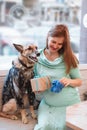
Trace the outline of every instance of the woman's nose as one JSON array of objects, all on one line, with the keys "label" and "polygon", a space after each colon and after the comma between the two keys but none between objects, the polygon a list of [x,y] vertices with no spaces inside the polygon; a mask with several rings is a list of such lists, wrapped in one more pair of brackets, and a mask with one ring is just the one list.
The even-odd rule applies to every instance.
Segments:
[{"label": "woman's nose", "polygon": [[58,44],[55,44],[54,47],[55,49],[58,48]]}]

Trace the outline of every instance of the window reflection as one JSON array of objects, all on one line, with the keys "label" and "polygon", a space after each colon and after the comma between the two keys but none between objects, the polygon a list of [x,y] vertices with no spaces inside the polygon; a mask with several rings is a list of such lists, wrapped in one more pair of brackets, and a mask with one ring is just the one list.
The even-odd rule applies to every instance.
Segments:
[{"label": "window reflection", "polygon": [[71,46],[73,50],[78,55],[79,47],[80,40],[76,37],[80,37],[80,26],[81,6],[81,0],[75,0],[77,1],[69,0],[45,0],[18,0],[20,1],[14,0],[1,0],[0,3],[0,57],[7,56],[17,55],[17,53],[13,46],[13,43],[24,44],[31,43],[33,42],[37,44],[40,49],[44,47],[45,45],[46,36],[49,29],[49,28],[55,24],[63,23],[67,25],[69,29],[70,33],[71,41]]}]

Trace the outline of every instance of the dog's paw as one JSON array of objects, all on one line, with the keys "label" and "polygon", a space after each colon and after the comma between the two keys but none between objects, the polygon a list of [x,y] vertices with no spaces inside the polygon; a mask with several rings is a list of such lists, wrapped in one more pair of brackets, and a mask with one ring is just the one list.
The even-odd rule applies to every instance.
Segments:
[{"label": "dog's paw", "polygon": [[18,117],[14,115],[12,115],[11,118],[13,120],[18,120]]},{"label": "dog's paw", "polygon": [[22,118],[22,123],[27,124],[28,124],[28,120],[25,116],[25,118]]},{"label": "dog's paw", "polygon": [[37,119],[37,117],[35,113],[32,113],[31,115],[33,119]]},{"label": "dog's paw", "polygon": [[26,116],[30,115],[28,114],[30,113],[26,112]]}]

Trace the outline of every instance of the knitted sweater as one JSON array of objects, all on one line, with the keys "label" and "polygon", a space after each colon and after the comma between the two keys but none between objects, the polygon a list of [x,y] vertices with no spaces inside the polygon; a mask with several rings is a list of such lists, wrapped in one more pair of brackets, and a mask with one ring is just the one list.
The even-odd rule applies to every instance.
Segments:
[{"label": "knitted sweater", "polygon": [[[41,50],[39,60],[38,58],[38,62],[35,66],[35,76],[41,77],[45,76],[49,76],[51,81],[55,80],[53,79],[58,79],[58,80],[62,78],[63,77],[65,77],[73,79],[77,78],[81,78],[80,72],[78,68],[73,68],[71,69],[69,74],[67,74],[65,73],[66,69],[66,67],[64,63],[63,57],[62,55],[58,58],[53,61],[49,61],[45,56],[43,52],[43,50]],[[63,88],[61,92],[59,93],[54,93],[49,90],[51,89],[47,89],[43,94],[44,94],[44,98],[46,102],[48,105],[57,106],[65,106],[70,105],[74,103],[78,103],[76,102],[80,101],[79,95],[78,93],[78,89],[76,87],[68,86],[64,88]]]},{"label": "knitted sweater", "polygon": [[[80,102],[80,99],[78,91],[76,87],[68,86],[66,87],[65,87],[58,93],[51,92],[50,88],[46,89],[43,93],[43,97],[38,110],[38,123],[35,127],[34,130],[65,130],[66,128],[66,108],[69,104],[70,105]],[[63,59],[63,55],[62,55],[58,58],[57,58],[53,61],[49,61],[45,56],[43,52],[43,50],[41,50],[39,60],[38,58],[38,63],[36,64],[34,70],[36,78],[37,76],[40,77],[49,76],[51,82],[56,79],[61,79],[62,77],[73,78],[71,79],[77,78],[81,78],[80,73],[78,68],[71,68],[70,73],[68,74],[65,73],[66,67]]]}]

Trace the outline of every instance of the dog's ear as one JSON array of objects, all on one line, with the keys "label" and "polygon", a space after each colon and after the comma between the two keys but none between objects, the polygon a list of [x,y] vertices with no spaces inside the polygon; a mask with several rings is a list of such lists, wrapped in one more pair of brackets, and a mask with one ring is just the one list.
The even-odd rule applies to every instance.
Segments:
[{"label": "dog's ear", "polygon": [[13,43],[13,44],[17,51],[18,50],[21,54],[23,51],[23,46],[18,44]]}]

